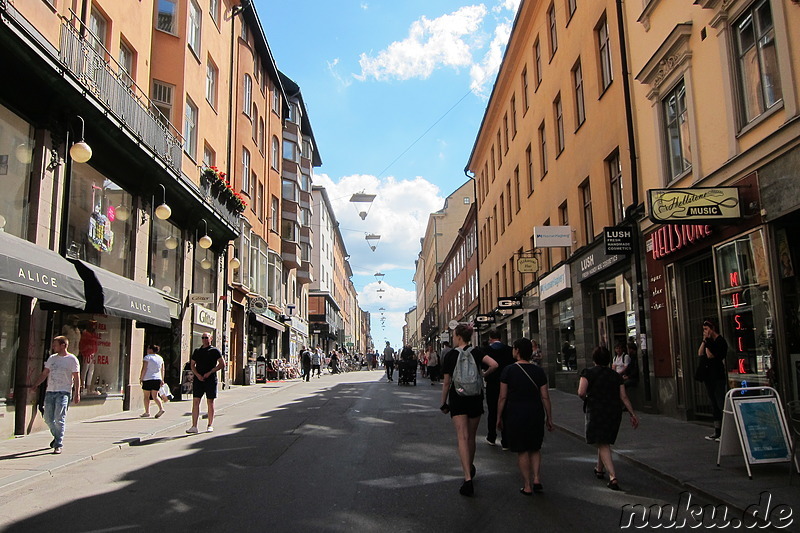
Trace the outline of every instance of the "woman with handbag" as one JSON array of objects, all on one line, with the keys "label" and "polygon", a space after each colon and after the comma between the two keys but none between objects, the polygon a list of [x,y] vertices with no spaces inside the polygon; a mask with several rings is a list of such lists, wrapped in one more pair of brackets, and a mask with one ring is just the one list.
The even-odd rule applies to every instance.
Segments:
[{"label": "woman with handbag", "polygon": [[503,369],[500,380],[500,389],[497,412],[497,428],[502,431],[504,439],[510,450],[518,453],[518,464],[523,480],[523,486],[519,491],[526,496],[530,496],[535,492],[541,492],[543,487],[540,481],[541,450],[545,424],[549,432],[553,430],[551,407],[546,374],[540,367],[532,363],[533,345],[529,339],[521,338],[513,343],[512,353],[516,363],[509,365]]},{"label": "woman with handbag", "polygon": [[140,381],[142,385],[143,392],[144,412],[139,416],[145,418],[150,417],[150,401],[154,400],[159,410],[155,415],[155,418],[160,418],[164,413],[163,404],[158,392],[164,383],[164,375],[165,371],[163,358],[158,353],[160,346],[153,344],[147,345],[147,353],[144,357],[140,377]]}]

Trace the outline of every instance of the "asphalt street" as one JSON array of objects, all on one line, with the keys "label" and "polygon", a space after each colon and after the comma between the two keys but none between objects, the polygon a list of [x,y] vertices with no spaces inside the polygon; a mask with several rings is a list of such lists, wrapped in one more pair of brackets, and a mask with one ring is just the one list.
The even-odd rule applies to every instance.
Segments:
[{"label": "asphalt street", "polygon": [[[455,436],[449,416],[439,413],[440,389],[421,379],[416,387],[387,382],[381,371],[365,371],[321,378],[270,392],[271,385],[258,385],[268,393],[219,412],[213,433],[186,436],[184,424],[133,445],[52,472],[0,493],[0,527],[6,532],[231,531],[325,532],[364,531],[398,532],[439,531],[606,531],[619,529],[624,504],[678,504],[682,489],[624,460],[616,461],[622,491],[614,493],[592,475],[595,450],[574,436],[558,430],[547,434],[543,451],[542,481],[545,491],[530,498],[521,495],[515,454],[485,444],[485,418],[479,432],[474,498],[463,497],[457,492],[462,479],[456,453]],[[167,416],[179,419],[188,414],[189,402],[170,404]],[[130,420],[145,425],[153,420]],[[218,401],[221,406],[226,400],[224,393]]]}]

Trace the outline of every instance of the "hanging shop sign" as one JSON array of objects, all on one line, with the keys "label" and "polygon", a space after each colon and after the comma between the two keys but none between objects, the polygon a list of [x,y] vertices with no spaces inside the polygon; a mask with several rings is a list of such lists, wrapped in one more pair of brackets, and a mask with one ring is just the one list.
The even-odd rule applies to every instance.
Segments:
[{"label": "hanging shop sign", "polygon": [[648,191],[650,207],[650,219],[656,223],[693,224],[700,222],[715,222],[735,220],[741,218],[739,191],[738,187],[727,187],[705,188],[698,187],[682,189],[652,189]]},{"label": "hanging shop sign", "polygon": [[572,230],[571,226],[534,226],[534,246],[538,248],[567,247],[572,246]]},{"label": "hanging shop sign", "polygon": [[629,227],[604,227],[604,233],[605,251],[606,255],[633,255],[633,229]]},{"label": "hanging shop sign", "polygon": [[519,297],[499,297],[497,307],[500,309],[522,309],[522,299]]},{"label": "hanging shop sign", "polygon": [[480,325],[483,324],[488,324],[495,323],[495,316],[491,314],[478,314],[475,318],[475,322]]},{"label": "hanging shop sign", "polygon": [[189,302],[196,304],[214,304],[214,293],[191,293],[189,296]]},{"label": "hanging shop sign", "polygon": [[539,271],[539,263],[537,257],[520,257],[517,261],[517,271],[520,273],[535,273]]},{"label": "hanging shop sign", "polygon": [[569,265],[565,264],[560,267],[544,278],[541,281],[539,285],[540,291],[540,300],[544,301],[550,297],[562,291],[571,287],[571,283]]}]

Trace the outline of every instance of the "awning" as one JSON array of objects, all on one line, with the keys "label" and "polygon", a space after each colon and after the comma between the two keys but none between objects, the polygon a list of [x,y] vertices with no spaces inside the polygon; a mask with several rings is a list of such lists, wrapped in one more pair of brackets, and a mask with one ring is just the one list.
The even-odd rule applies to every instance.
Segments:
[{"label": "awning", "polygon": [[136,320],[140,322],[163,327],[171,327],[171,320],[169,307],[159,292],[148,286],[143,285],[80,260],[73,261],[84,280],[87,304],[86,311],[99,313]]},{"label": "awning", "polygon": [[0,231],[0,290],[32,297],[77,309],[83,309],[87,303],[84,294],[84,283],[72,263],[51,250]]},{"label": "awning", "polygon": [[268,327],[275,329],[279,331],[284,332],[286,328],[283,324],[268,317],[257,313],[251,313],[255,320],[260,323]]}]

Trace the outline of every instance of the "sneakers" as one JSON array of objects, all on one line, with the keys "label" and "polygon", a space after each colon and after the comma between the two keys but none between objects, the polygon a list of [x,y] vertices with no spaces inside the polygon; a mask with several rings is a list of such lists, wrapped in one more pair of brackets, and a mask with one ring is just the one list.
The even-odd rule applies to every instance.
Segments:
[{"label": "sneakers", "polygon": [[210,433],[214,431],[214,430],[213,426],[208,426],[207,428],[207,432]]},{"label": "sneakers", "polygon": [[707,440],[711,441],[720,442],[720,435],[716,434],[714,434],[703,437]]},{"label": "sneakers", "polygon": [[141,418],[147,418],[151,416],[150,413],[142,413],[142,414],[138,416]]},{"label": "sneakers", "polygon": [[53,454],[61,454],[62,452],[62,447],[55,447],[53,451]]},{"label": "sneakers", "polygon": [[496,440],[490,439],[488,436],[486,439],[487,444],[491,446],[496,446]]},{"label": "sneakers", "polygon": [[155,417],[153,417],[157,419],[159,418],[166,412],[162,409],[163,410],[159,410],[159,412],[155,414]]},{"label": "sneakers", "polygon": [[195,434],[199,433],[199,431],[197,427],[195,426],[193,426],[186,430],[187,435],[188,434]]}]

